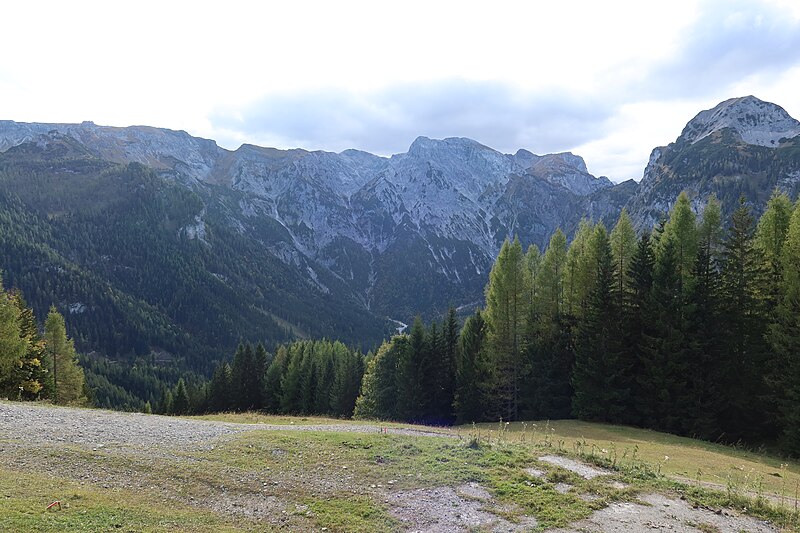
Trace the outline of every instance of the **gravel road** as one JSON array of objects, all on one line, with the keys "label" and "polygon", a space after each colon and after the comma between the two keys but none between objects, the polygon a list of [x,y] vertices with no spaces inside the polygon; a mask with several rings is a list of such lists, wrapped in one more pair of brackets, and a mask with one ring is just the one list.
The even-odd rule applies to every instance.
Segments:
[{"label": "gravel road", "polygon": [[94,449],[98,447],[111,446],[150,450],[156,446],[176,451],[201,448],[211,445],[216,439],[227,437],[246,431],[263,430],[321,431],[363,433],[376,433],[382,431],[392,434],[427,436],[453,436],[445,432],[426,431],[407,428],[397,428],[366,424],[284,425],[260,424],[242,424],[199,420],[143,414],[20,403],[0,402],[0,439],[18,440],[26,443],[47,444],[67,443]]}]

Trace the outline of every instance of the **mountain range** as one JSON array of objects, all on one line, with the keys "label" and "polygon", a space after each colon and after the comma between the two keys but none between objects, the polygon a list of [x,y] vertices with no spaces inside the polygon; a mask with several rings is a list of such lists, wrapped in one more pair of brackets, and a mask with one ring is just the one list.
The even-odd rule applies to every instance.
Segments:
[{"label": "mountain range", "polygon": [[67,313],[68,327],[80,346],[112,357],[147,354],[201,361],[211,360],[241,339],[279,341],[294,337],[334,337],[369,347],[417,314],[436,318],[450,305],[469,310],[482,304],[483,289],[498,249],[506,237],[518,236],[523,244],[544,247],[556,227],[570,235],[584,216],[611,226],[625,206],[640,229],[650,228],[668,211],[680,191],[688,190],[698,210],[712,192],[730,213],[740,195],[747,196],[757,215],[775,186],[796,196],[800,187],[800,123],[778,106],[750,96],[726,101],[692,118],[674,143],[654,149],[641,181],[614,182],[590,174],[582,157],[569,153],[537,155],[524,149],[506,155],[467,138],[415,139],[406,153],[383,157],[356,150],[337,152],[271,149],[245,144],[233,152],[185,132],[142,126],[121,128],[82,124],[0,123],[0,261],[5,284],[20,287],[40,317],[52,302]]}]

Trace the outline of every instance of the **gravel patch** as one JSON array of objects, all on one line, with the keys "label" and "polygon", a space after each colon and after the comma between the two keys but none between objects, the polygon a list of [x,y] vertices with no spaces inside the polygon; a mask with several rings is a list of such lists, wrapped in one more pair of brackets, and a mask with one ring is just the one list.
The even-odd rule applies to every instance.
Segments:
[{"label": "gravel patch", "polygon": [[536,468],[526,468],[525,470],[526,474],[530,475],[530,476],[538,478],[542,478],[546,475],[546,471]]},{"label": "gravel patch", "polygon": [[616,503],[594,513],[590,518],[574,523],[568,528],[548,531],[552,533],[642,533],[656,531],[668,531],[678,533],[700,533],[704,531],[714,530],[724,532],[775,533],[781,530],[769,524],[751,517],[742,516],[729,512],[715,512],[702,508],[694,508],[685,501],[671,498],[657,494],[649,494],[641,498],[643,504],[633,503]]},{"label": "gravel patch", "polygon": [[525,517],[518,523],[512,523],[484,509],[485,502],[462,497],[459,493],[463,488],[439,487],[431,489],[419,489],[395,492],[387,496],[386,502],[390,507],[390,513],[398,519],[406,530],[423,533],[443,533],[475,531],[509,532],[529,531],[536,527],[537,523],[533,517]]},{"label": "gravel patch", "polygon": [[601,469],[567,458],[559,456],[547,455],[538,458],[541,461],[546,462],[573,472],[586,479],[592,479],[599,476],[609,475],[613,473],[608,470]]}]

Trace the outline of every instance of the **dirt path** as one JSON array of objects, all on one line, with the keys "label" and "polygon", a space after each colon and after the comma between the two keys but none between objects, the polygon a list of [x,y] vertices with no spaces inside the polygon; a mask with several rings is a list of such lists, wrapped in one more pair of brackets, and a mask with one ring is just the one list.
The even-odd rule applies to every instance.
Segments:
[{"label": "dirt path", "polygon": [[[258,430],[371,433],[379,432],[426,437],[455,437],[452,433],[364,424],[298,425],[241,424],[96,410],[53,407],[44,405],[0,402],[0,465],[13,470],[44,467],[54,475],[107,488],[149,491],[164,499],[264,521],[268,525],[291,530],[307,530],[310,524],[292,501],[262,490],[267,484],[290,488],[292,484],[313,482],[319,484],[321,490],[356,492],[357,487],[346,477],[334,479],[323,478],[293,479],[276,472],[268,480],[260,473],[229,469],[206,481],[202,475],[204,465],[193,465],[190,451],[211,449],[240,433]],[[537,526],[534,518],[525,516],[519,523],[512,523],[486,510],[497,506],[491,494],[477,483],[460,486],[382,492],[380,498],[406,531],[445,532],[470,531],[527,531]],[[561,532],[596,531],[729,531],[778,532],[775,528],[751,518],[693,508],[683,501],[653,494],[643,496],[640,503],[615,503]],[[583,475],[598,475],[596,470],[584,465],[584,471],[557,458],[544,457],[544,461],[559,463]],[[184,495],[183,490],[189,483],[196,487],[192,496]],[[185,471],[185,479],[172,474]]]}]

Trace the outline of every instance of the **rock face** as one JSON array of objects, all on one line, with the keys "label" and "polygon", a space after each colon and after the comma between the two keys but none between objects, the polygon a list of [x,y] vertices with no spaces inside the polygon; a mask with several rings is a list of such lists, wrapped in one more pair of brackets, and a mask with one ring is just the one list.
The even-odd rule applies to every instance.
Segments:
[{"label": "rock face", "polygon": [[724,213],[729,214],[738,204],[738,198],[743,195],[753,208],[755,215],[759,215],[771,193],[776,187],[795,197],[800,189],[800,123],[779,106],[749,96],[726,100],[712,109],[703,111],[688,123],[674,143],[653,149],[638,189],[629,201],[628,208],[639,228],[650,228],[668,213],[679,193],[684,190],[689,193],[695,207],[699,212],[710,194],[715,194],[722,202]]},{"label": "rock face", "polygon": [[723,129],[731,129],[741,141],[747,144],[760,146],[775,147],[779,145],[781,139],[787,139],[800,135],[800,123],[789,115],[783,108],[772,103],[762,101],[752,96],[728,99],[711,109],[701,112],[687,124],[680,137],[686,142],[693,144]]},{"label": "rock face", "polygon": [[[5,121],[0,122],[0,148],[5,149],[28,142],[44,147],[66,137],[102,161],[141,163],[200,194],[209,207],[224,201],[229,224],[269,249],[274,256],[300,269],[323,293],[329,289],[319,281],[318,268],[325,268],[348,285],[359,302],[377,314],[405,320],[420,312],[428,315],[442,311],[447,304],[461,305],[479,301],[489,268],[504,237],[518,235],[524,244],[533,243],[543,247],[556,227],[572,230],[586,211],[598,218],[614,218],[635,187],[616,188],[608,179],[590,175],[582,158],[569,153],[540,156],[524,150],[505,155],[469,139],[451,138],[440,140],[418,137],[406,153],[386,158],[355,150],[338,153],[283,150],[244,145],[234,152],[220,148],[213,141],[196,138],[182,132],[139,126],[124,128],[101,127],[89,122],[78,124],[27,124]],[[180,231],[184,237],[203,239],[205,232],[200,215]]]}]

